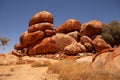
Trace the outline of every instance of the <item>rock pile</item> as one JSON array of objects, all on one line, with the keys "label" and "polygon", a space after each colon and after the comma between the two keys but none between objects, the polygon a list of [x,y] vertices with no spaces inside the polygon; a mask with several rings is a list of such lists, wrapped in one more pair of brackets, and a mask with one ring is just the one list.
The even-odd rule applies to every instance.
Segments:
[{"label": "rock pile", "polygon": [[111,46],[104,41],[101,37],[98,37],[98,35],[101,35],[102,31],[102,26],[103,26],[102,22],[101,22],[97,20],[93,20],[89,22],[85,23],[81,25],[81,24],[78,20],[74,19],[70,19],[66,21],[55,29],[54,24],[53,26],[54,20],[52,14],[46,11],[41,11],[36,14],[30,19],[29,24],[28,30],[21,34],[20,39],[20,43],[15,45],[14,48],[13,54],[20,56],[21,55],[28,55],[33,56],[39,54],[57,53],[61,51],[68,55],[76,55],[79,53],[94,52],[98,52],[104,49],[111,48]]}]

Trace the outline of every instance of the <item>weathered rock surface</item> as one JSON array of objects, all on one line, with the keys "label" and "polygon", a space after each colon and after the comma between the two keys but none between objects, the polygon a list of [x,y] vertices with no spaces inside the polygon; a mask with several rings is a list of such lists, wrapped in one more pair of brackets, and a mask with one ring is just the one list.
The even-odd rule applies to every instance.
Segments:
[{"label": "weathered rock surface", "polygon": [[83,44],[87,43],[92,43],[92,39],[87,36],[81,36],[80,39],[81,44],[85,45]]},{"label": "weathered rock surface", "polygon": [[78,59],[76,59],[76,62],[82,63],[89,62],[87,63],[92,63],[92,56],[84,56],[86,57],[82,57]]},{"label": "weathered rock surface", "polygon": [[71,55],[75,55],[79,53],[81,51],[80,48],[79,43],[77,43],[73,42],[73,43],[69,45],[64,48],[65,54]]},{"label": "weathered rock surface", "polygon": [[22,47],[25,48],[29,46],[37,41],[39,41],[45,38],[43,37],[45,36],[43,31],[39,31],[41,30],[31,33],[28,33],[28,31],[24,32],[20,37],[20,42]]},{"label": "weathered rock surface", "polygon": [[98,37],[96,37],[92,42],[93,45],[97,53],[98,52],[99,52],[105,49],[110,48],[112,47],[102,39]]},{"label": "weathered rock surface", "polygon": [[100,55],[95,56],[95,58],[92,64],[92,67],[105,69],[106,70],[119,71],[120,71],[120,47],[116,48],[111,50],[112,49],[108,49],[108,51],[106,50],[108,52],[103,52],[102,50],[102,53],[98,54]]},{"label": "weathered rock surface", "polygon": [[85,35],[91,37],[95,35],[100,35],[102,33],[102,29],[103,25],[102,22],[101,22],[97,20],[92,20],[92,21],[82,24],[80,32],[80,35],[83,36]]},{"label": "weathered rock surface", "polygon": [[86,52],[87,50],[86,49],[81,43],[73,42],[73,43],[69,45],[64,48],[65,54],[71,55],[75,55],[82,52]]},{"label": "weathered rock surface", "polygon": [[85,43],[84,44],[84,45],[86,48],[88,52],[94,52],[94,48],[92,44],[87,42]]},{"label": "weathered rock surface", "polygon": [[67,33],[75,31],[80,31],[81,27],[81,25],[79,21],[74,19],[70,19],[68,20],[59,26],[58,27],[56,30],[58,33]]},{"label": "weathered rock surface", "polygon": [[88,52],[93,52],[94,50],[94,48],[92,44],[92,39],[87,36],[81,36],[80,39],[81,44],[83,44],[86,48]]},{"label": "weathered rock surface", "polygon": [[44,31],[47,29],[52,30],[54,30],[54,25],[50,23],[46,22],[45,23],[41,23],[35,24],[29,27],[28,30],[29,33],[34,32],[39,30]]},{"label": "weathered rock surface", "polygon": [[79,38],[80,38],[79,33],[78,31],[73,31],[75,32],[71,32],[66,35],[68,35],[72,37],[77,41],[79,42],[80,41]]},{"label": "weathered rock surface", "polygon": [[53,23],[54,20],[52,14],[46,11],[42,11],[37,13],[33,16],[32,17],[29,22],[29,26],[31,26],[38,23],[42,23],[46,22],[54,24]]},{"label": "weathered rock surface", "polygon": [[55,30],[51,30],[47,29],[44,31],[45,37],[50,37],[56,34],[56,31]]},{"label": "weathered rock surface", "polygon": [[0,65],[7,65],[16,64],[18,62],[19,58],[14,55],[13,56],[10,52],[9,54],[0,54]]},{"label": "weathered rock surface", "polygon": [[29,50],[29,54],[32,55],[46,53],[54,53],[60,51],[62,51],[63,50],[65,46],[69,45],[73,42],[76,42],[76,40],[72,38],[72,37],[65,34],[63,34],[57,33],[57,34],[51,37],[45,38],[46,39],[42,40],[42,43],[41,41],[38,45],[34,46],[30,49]]},{"label": "weathered rock surface", "polygon": [[49,37],[50,37],[56,34],[56,31],[53,24],[53,18],[52,14],[46,11],[42,11],[40,12],[39,12],[36,14],[30,19],[29,24],[28,30],[21,34],[20,39],[20,44],[16,44],[14,47],[15,51],[14,49],[13,54],[17,55],[18,56],[24,55],[21,53],[24,53],[25,48],[27,51],[25,54],[30,54],[28,53],[29,51],[29,50],[38,45],[44,38]]}]

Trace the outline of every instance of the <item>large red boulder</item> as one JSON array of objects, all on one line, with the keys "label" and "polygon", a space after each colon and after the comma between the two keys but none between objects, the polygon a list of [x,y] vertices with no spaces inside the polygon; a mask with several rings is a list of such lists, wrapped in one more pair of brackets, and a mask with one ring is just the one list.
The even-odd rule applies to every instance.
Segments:
[{"label": "large red boulder", "polygon": [[59,26],[58,27],[56,30],[58,33],[67,33],[75,31],[80,31],[81,27],[81,25],[79,21],[75,19],[70,19],[64,22],[64,23]]},{"label": "large red boulder", "polygon": [[29,22],[29,26],[39,23],[44,23],[45,22],[52,23],[52,25],[54,20],[52,14],[46,11],[42,11],[37,13],[33,16],[32,17]]},{"label": "large red boulder", "polygon": [[100,35],[102,33],[102,29],[103,25],[102,22],[101,22],[97,20],[92,20],[92,21],[82,24],[80,32],[80,35],[83,36],[85,35],[91,37],[96,35]]},{"label": "large red boulder", "polygon": [[28,53],[29,55],[33,55],[45,53],[54,53],[60,51],[62,51],[63,50],[65,46],[70,45],[73,41],[76,42],[76,40],[72,38],[72,37],[65,34],[61,34],[57,33],[57,34],[51,37],[46,38],[43,40],[41,41],[43,42],[38,43],[38,44],[31,47],[30,48],[29,50],[28,48]]},{"label": "large red boulder", "polygon": [[120,71],[120,47],[118,47],[114,49],[109,49],[107,50],[106,48],[106,52],[104,51],[103,53],[103,51],[96,56],[95,57],[93,62],[92,63],[92,67],[95,68],[101,68],[105,70],[119,71]]},{"label": "large red boulder", "polygon": [[105,49],[111,48],[112,47],[101,38],[100,37],[96,37],[92,42],[92,44],[94,47],[97,53],[98,52],[99,52]]},{"label": "large red boulder", "polygon": [[54,30],[54,25],[50,23],[46,23],[48,22],[44,23],[41,23],[35,24],[29,27],[28,30],[29,33],[34,32],[40,30],[45,31],[47,29]]},{"label": "large red boulder", "polygon": [[44,35],[45,36],[43,31],[39,31],[41,30],[31,33],[28,33],[28,31],[24,32],[20,37],[20,42],[22,47],[25,48],[31,45],[31,44],[35,44],[34,43],[43,39],[44,39]]}]

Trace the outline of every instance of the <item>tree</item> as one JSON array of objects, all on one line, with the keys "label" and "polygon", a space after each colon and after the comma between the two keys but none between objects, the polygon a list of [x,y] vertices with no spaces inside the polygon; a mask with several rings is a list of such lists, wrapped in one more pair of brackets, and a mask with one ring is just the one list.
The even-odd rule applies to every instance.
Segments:
[{"label": "tree", "polygon": [[113,47],[115,44],[115,40],[112,36],[112,35],[106,32],[104,33],[102,33],[102,37],[103,37],[105,41]]},{"label": "tree", "polygon": [[118,21],[114,20],[112,21],[108,24],[107,25],[105,24],[102,29],[102,35],[104,40],[112,46],[117,45],[119,45],[120,43],[120,23]]},{"label": "tree", "polygon": [[[9,39],[5,37],[0,37],[0,46],[6,46],[10,40],[11,39]],[[4,49],[4,48],[3,47],[3,49]]]}]

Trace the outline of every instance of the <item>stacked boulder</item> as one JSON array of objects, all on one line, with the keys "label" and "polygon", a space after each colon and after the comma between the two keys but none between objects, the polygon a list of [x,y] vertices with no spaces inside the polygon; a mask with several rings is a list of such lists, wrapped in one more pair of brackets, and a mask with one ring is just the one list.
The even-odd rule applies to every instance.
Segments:
[{"label": "stacked boulder", "polygon": [[101,37],[98,37],[98,35],[101,35],[102,31],[102,26],[103,26],[102,22],[101,22],[97,20],[93,20],[89,22],[85,23],[81,25],[79,21],[75,19],[70,19],[66,21],[55,29],[54,25],[53,24],[54,20],[52,14],[46,11],[41,11],[36,14],[30,19],[29,24],[28,30],[23,33],[22,34],[20,37],[20,44],[16,44],[14,47],[15,51],[12,53],[16,55],[18,54],[16,53],[20,51],[20,54],[26,54],[31,56],[39,54],[41,54],[56,53],[60,51],[64,51],[66,55],[76,55],[79,53],[93,52],[97,52],[108,48],[111,48],[111,46],[106,43]]},{"label": "stacked boulder", "polygon": [[15,50],[22,50],[27,49],[27,52],[29,48],[33,47],[41,42],[45,37],[49,37],[55,34],[55,29],[53,23],[54,19],[53,21],[53,15],[52,17],[51,13],[44,11],[40,12],[39,12],[32,17],[29,22],[29,25],[28,30],[23,33],[22,34],[20,37],[20,44],[16,44],[14,47]]}]

